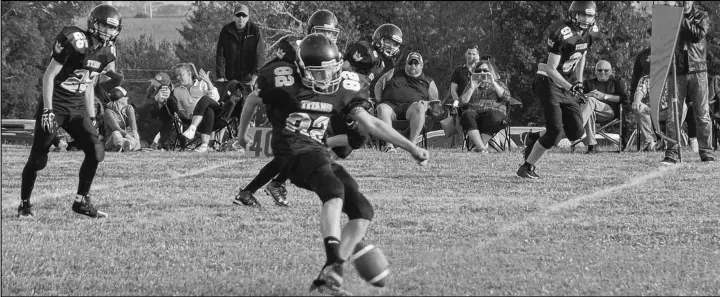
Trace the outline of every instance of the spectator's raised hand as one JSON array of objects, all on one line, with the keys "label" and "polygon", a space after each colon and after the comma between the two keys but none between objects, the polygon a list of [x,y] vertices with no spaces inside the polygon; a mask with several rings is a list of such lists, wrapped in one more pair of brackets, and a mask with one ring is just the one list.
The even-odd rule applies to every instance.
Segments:
[{"label": "spectator's raised hand", "polygon": [[211,84],[211,82],[210,77],[208,72],[204,71],[205,70],[201,68],[198,73],[199,78],[209,84]]}]

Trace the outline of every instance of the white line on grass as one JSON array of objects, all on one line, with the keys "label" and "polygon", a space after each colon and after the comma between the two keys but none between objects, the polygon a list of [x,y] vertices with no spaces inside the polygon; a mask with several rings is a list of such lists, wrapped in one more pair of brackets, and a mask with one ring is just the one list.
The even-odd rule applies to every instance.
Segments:
[{"label": "white line on grass", "polygon": [[[121,188],[129,186],[136,186],[161,182],[167,182],[183,178],[197,175],[223,167],[240,163],[246,159],[241,159],[230,162],[224,162],[221,164],[213,165],[184,173],[180,174],[176,173],[171,174],[169,178],[159,179],[151,179],[139,182],[137,181],[113,184],[107,184],[93,185],[92,190],[96,191],[110,189]],[[76,195],[74,191],[72,192],[51,192],[31,197],[31,201],[34,202],[50,198],[57,198]],[[2,207],[3,211],[9,207],[16,208],[20,203],[20,199],[10,199],[10,201],[3,201]]]},{"label": "white line on grass", "polygon": [[[499,229],[496,236],[488,239],[476,246],[476,251],[484,249],[492,243],[505,237],[505,233],[512,232],[522,227],[529,222],[548,216],[557,211],[569,209],[576,207],[589,200],[605,196],[611,193],[631,187],[643,184],[650,180],[664,176],[666,174],[676,170],[682,166],[680,163],[675,165],[663,166],[659,170],[638,176],[631,179],[627,182],[620,185],[602,189],[592,193],[572,198],[562,202],[550,205],[541,209],[534,215],[529,216],[523,219],[510,224],[503,228]],[[423,266],[419,265],[396,274],[397,277],[411,274]]]}]

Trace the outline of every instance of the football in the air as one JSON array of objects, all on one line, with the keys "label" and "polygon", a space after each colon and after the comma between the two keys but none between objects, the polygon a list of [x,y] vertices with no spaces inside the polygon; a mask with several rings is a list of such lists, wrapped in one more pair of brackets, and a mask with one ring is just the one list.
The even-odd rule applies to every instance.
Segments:
[{"label": "football in the air", "polygon": [[388,260],[380,249],[371,244],[366,243],[361,241],[361,242],[357,244],[351,259],[359,275],[370,284],[377,287],[384,287],[387,282],[389,273],[390,273]]}]

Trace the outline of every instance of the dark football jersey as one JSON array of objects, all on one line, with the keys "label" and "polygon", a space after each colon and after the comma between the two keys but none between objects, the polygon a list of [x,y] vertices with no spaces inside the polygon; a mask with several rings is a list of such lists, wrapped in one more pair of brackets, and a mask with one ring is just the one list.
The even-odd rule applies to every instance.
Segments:
[{"label": "dark football jersey", "polygon": [[322,143],[330,123],[330,119],[333,115],[347,117],[354,108],[358,107],[367,109],[369,92],[369,86],[364,76],[353,72],[343,71],[339,90],[332,94],[317,94],[310,88],[304,87],[294,94],[283,91],[284,96],[278,95],[277,90],[262,90],[261,95],[265,104],[294,104],[294,109],[285,112],[285,126],[282,133],[276,137],[284,139],[289,146],[289,150],[277,151],[273,147],[273,154],[278,155],[295,155],[310,151],[323,151],[328,148]]},{"label": "dark football jersey", "polygon": [[598,31],[597,26],[594,26],[583,35],[575,33],[571,28],[571,23],[567,21],[561,21],[552,25],[549,29],[549,35],[547,39],[547,46],[548,52],[561,56],[557,70],[569,83],[582,82],[582,78],[575,78],[575,72],[576,66],[583,56],[591,46],[593,41],[592,35]]},{"label": "dark football jersey", "polygon": [[[282,90],[290,94],[295,94],[302,88],[302,81],[296,65],[279,59],[275,59],[264,66],[259,71],[257,82],[259,90],[273,89],[273,88]],[[284,131],[287,114],[295,110],[295,104],[291,99],[284,102],[275,98],[263,98],[263,101],[266,105],[266,114],[273,130],[273,137],[271,143],[272,152],[287,151],[289,148],[285,140],[276,136]],[[274,101],[275,105],[266,103]]]},{"label": "dark football jersey", "polygon": [[348,61],[349,63],[357,73],[367,77],[369,84],[370,90],[373,90],[376,83],[382,75],[395,67],[395,61],[378,52],[368,41],[360,41],[352,45],[344,55],[344,60]]},{"label": "dark football jersey", "polygon": [[61,70],[54,78],[53,109],[56,114],[82,114],[84,110],[84,94],[90,82],[112,62],[116,60],[116,51],[114,46],[96,48],[91,37],[85,31],[73,26],[63,28],[56,38],[52,52],[52,58],[63,66]]}]

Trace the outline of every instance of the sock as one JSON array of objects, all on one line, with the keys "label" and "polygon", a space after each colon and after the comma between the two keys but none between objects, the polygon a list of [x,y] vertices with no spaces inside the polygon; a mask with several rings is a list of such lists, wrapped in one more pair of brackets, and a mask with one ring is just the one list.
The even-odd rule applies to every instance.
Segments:
[{"label": "sock", "polygon": [[323,239],[326,253],[326,258],[327,260],[325,266],[327,266],[336,263],[342,263],[345,261],[340,258],[339,253],[339,246],[340,242],[338,238],[331,236],[329,236]]},{"label": "sock", "polygon": [[82,202],[82,201],[84,197],[84,195],[78,194],[76,194],[76,196],[75,201],[78,202]]},{"label": "sock", "polygon": [[533,165],[541,158],[548,149],[545,148],[541,145],[539,140],[537,141],[536,141],[531,152],[526,161],[526,163]]}]

